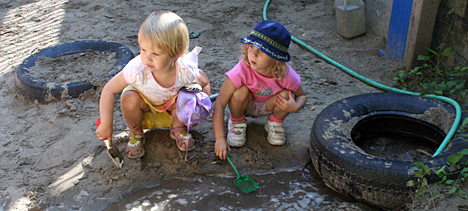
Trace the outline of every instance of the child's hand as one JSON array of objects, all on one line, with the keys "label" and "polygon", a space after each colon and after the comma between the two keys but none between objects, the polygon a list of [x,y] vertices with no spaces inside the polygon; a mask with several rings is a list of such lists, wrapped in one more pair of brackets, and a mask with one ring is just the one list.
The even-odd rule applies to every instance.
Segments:
[{"label": "child's hand", "polygon": [[99,140],[105,140],[107,139],[111,141],[112,139],[112,133],[113,129],[112,126],[109,126],[105,124],[100,125],[100,120],[98,120],[97,122],[96,120],[97,128],[95,132]]},{"label": "child's hand", "polygon": [[289,100],[286,99],[282,96],[278,94],[277,96],[276,94],[276,103],[279,108],[289,113],[298,111],[299,109],[299,107],[296,102],[293,94],[290,90],[289,92],[288,90]]},{"label": "child's hand", "polygon": [[220,140],[216,140],[215,145],[215,150],[216,156],[217,156],[222,160],[226,160],[227,153],[228,149],[230,153],[230,149],[227,143],[226,139],[218,139]]}]

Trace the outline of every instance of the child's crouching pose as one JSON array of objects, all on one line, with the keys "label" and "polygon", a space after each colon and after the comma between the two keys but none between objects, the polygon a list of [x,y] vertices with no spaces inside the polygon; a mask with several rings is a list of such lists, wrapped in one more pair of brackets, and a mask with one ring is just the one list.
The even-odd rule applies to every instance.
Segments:
[{"label": "child's crouching pose", "polygon": [[112,78],[103,88],[100,101],[100,111],[101,125],[95,130],[99,140],[112,139],[113,127],[113,114],[115,99],[115,95],[121,92],[121,107],[123,118],[130,131],[126,152],[129,158],[143,157],[145,153],[144,144],[145,139],[143,129],[163,128],[171,127],[170,137],[175,140],[177,146],[181,151],[192,150],[195,144],[190,134],[188,134],[185,126],[177,117],[175,108],[179,90],[186,85],[196,83],[200,85],[204,93],[210,94],[210,83],[204,72],[198,69],[198,60],[197,55],[202,48],[197,47],[191,52],[187,54],[189,43],[189,37],[188,30],[183,20],[177,15],[171,12],[163,11],[150,14],[140,28],[138,35],[138,41],[140,48],[140,55],[131,60],[122,71]]},{"label": "child's crouching pose", "polygon": [[[249,36],[241,39],[245,44],[242,50],[243,58],[233,69],[226,73],[227,77],[220,91],[214,106],[213,121],[216,142],[215,147],[215,153],[221,159],[225,160],[229,146],[236,147],[241,147],[245,145],[246,139],[246,116],[258,117],[263,116],[269,116],[266,123],[265,128],[268,133],[268,142],[273,145],[281,146],[285,144],[285,130],[283,126],[284,119],[292,112],[296,112],[304,106],[307,98],[303,89],[300,85],[300,76],[286,62],[290,61],[290,56],[287,51],[291,40],[291,36],[285,27],[275,21],[260,21],[253,29]],[[224,112],[226,105],[229,105],[231,115],[229,119],[227,139],[224,132]]]}]

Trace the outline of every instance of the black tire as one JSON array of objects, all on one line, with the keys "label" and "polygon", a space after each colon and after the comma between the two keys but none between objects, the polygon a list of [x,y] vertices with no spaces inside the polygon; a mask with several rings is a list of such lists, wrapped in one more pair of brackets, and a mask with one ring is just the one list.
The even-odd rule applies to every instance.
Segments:
[{"label": "black tire", "polygon": [[[336,127],[335,122],[348,123],[357,117],[371,117],[383,114],[388,114],[415,119],[413,114],[422,114],[430,108],[444,108],[450,114],[455,114],[454,108],[450,104],[424,97],[393,93],[373,93],[355,96],[340,100],[326,107],[317,117],[311,130],[310,149],[311,159],[314,167],[327,185],[339,193],[371,205],[387,209],[397,209],[411,200],[409,193],[413,190],[407,187],[407,181],[415,179],[414,172],[408,172],[410,168],[417,167],[412,162],[394,161],[367,154],[356,145],[351,138],[350,134],[343,134],[342,130]],[[443,152],[436,156],[421,161],[430,168],[438,169],[445,165],[448,157],[468,147],[468,143],[462,134],[456,134],[453,141],[449,143]],[[430,182],[435,182],[439,178],[434,174],[427,177]],[[447,169],[451,175],[458,169]]]},{"label": "black tire", "polygon": [[28,99],[36,99],[40,101],[48,101],[54,99],[60,100],[64,96],[69,96],[75,98],[85,91],[96,88],[87,79],[87,82],[82,82],[78,81],[63,83],[57,83],[40,81],[30,76],[29,69],[34,66],[38,57],[56,57],[84,52],[88,50],[110,53],[115,53],[116,65],[109,70],[108,77],[112,77],[123,69],[123,68],[134,56],[130,49],[123,45],[115,42],[111,42],[96,40],[84,40],[82,41],[76,41],[46,48],[30,56],[22,62],[16,73],[15,82],[16,90],[18,94]]}]

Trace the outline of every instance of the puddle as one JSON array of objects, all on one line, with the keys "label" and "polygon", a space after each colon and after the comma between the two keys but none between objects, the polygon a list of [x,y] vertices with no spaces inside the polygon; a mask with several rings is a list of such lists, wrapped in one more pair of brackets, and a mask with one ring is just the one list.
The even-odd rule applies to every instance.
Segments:
[{"label": "puddle", "polygon": [[341,202],[347,200],[324,185],[320,178],[311,165],[309,165],[304,169],[300,171],[262,175],[247,175],[259,185],[259,189],[247,194],[241,192],[234,184],[235,178],[204,177],[195,181],[183,181],[179,180],[165,181],[153,188],[142,189],[125,197],[122,201],[111,204],[104,210],[130,210],[134,211],[145,210],[151,211],[162,210],[319,210],[324,208],[335,202]]}]

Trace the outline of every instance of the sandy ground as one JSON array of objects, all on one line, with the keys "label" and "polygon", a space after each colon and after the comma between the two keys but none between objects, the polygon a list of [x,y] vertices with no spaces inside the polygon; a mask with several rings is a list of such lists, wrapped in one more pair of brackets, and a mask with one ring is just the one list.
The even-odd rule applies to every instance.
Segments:
[{"label": "sandy ground", "polygon": [[[211,117],[193,128],[193,133],[197,143],[196,149],[187,155],[191,158],[187,163],[184,159],[185,154],[178,151],[167,130],[153,130],[146,133],[146,155],[142,159],[132,160],[125,158],[123,170],[116,169],[107,156],[103,142],[96,139],[94,121],[99,117],[98,102],[102,84],[94,91],[87,92],[78,98],[46,103],[21,98],[15,91],[14,74],[20,63],[30,55],[46,47],[73,41],[90,39],[119,42],[130,48],[136,55],[139,51],[137,43],[137,32],[141,23],[150,12],[163,9],[174,11],[186,21],[190,31],[201,31],[200,37],[191,40],[190,49],[196,46],[203,47],[199,65],[209,76],[214,94],[218,92],[225,78],[224,74],[238,62],[241,44],[239,38],[247,35],[255,24],[262,19],[263,1],[227,1],[217,0],[195,1],[191,0],[165,1],[106,0],[90,1],[44,0],[38,1],[26,0],[8,1],[2,0],[0,4],[0,110],[2,117],[0,140],[0,176],[0,205],[11,210],[24,210],[35,207],[43,209],[52,206],[60,208],[85,209],[85,204],[93,204],[97,207],[108,202],[117,201],[124,195],[154,181],[164,179],[192,179],[200,175],[234,176],[229,165],[218,161],[213,154],[214,144]],[[264,128],[265,118],[249,119],[247,147],[232,150],[231,158],[240,171],[250,174],[287,171],[301,169],[309,162],[308,143],[311,126],[317,114],[326,106],[338,100],[349,96],[378,91],[353,78],[293,42],[290,47],[291,63],[303,80],[302,85],[308,96],[308,102],[302,110],[289,116],[286,123],[288,144],[283,147],[274,147],[267,144]],[[401,64],[384,59],[379,51],[385,47],[385,39],[368,31],[366,35],[350,40],[344,39],[337,34],[334,11],[331,0],[273,0],[269,8],[268,19],[279,21],[289,29],[291,34],[334,60],[370,79],[391,86],[391,79]],[[119,150],[125,151],[127,130],[116,103],[114,133]],[[466,201],[452,202],[449,197],[442,197],[438,204],[444,208],[466,204]]]}]

